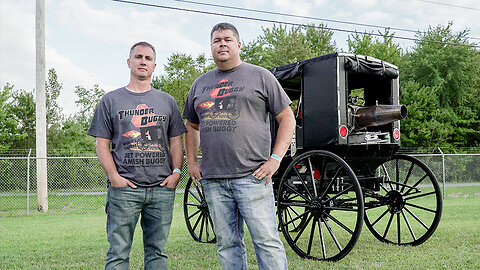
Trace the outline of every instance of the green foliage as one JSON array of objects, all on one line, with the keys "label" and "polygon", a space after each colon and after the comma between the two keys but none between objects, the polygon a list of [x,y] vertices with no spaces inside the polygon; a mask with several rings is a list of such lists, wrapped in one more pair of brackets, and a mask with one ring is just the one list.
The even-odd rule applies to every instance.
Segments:
[{"label": "green foliage", "polygon": [[366,33],[362,34],[356,33],[349,36],[347,40],[349,51],[353,53],[367,56],[371,56],[376,58],[398,66],[402,63],[403,52],[399,44],[393,42],[394,33],[390,34],[389,30],[387,29],[384,34],[379,32],[383,39],[374,38],[374,36]]},{"label": "green foliage", "polygon": [[[88,126],[85,121],[80,117],[75,115],[67,118],[63,123],[61,128],[54,134],[50,134],[55,137],[51,140],[51,144],[49,146],[50,149],[75,150],[91,150],[95,149],[95,138],[87,135]],[[59,154],[64,155],[66,154]]]},{"label": "green foliage", "polygon": [[[74,89],[79,99],[74,102],[80,107],[80,112],[66,118],[65,117],[57,101],[63,87],[58,78],[55,69],[49,69],[48,78],[46,85],[47,137],[47,145],[49,149],[87,149],[91,150],[95,148],[95,139],[86,135],[95,108],[98,102],[105,92],[96,85],[90,89],[78,86]],[[0,115],[0,138],[1,144],[0,149],[35,149],[36,140],[36,109],[34,91],[15,90],[12,85],[7,84],[0,93],[0,109],[2,109]]]},{"label": "green foliage", "polygon": [[[27,188],[27,175],[28,171],[27,167],[26,160],[14,160],[0,159],[0,174],[1,178],[0,183],[1,193],[8,192],[15,192],[24,193]],[[33,159],[31,162],[32,163],[36,162]],[[1,203],[4,204],[4,202]]]},{"label": "green foliage", "polygon": [[321,24],[318,26],[313,25],[309,26],[294,26],[289,30],[285,27],[274,25],[272,29],[262,28],[263,32],[263,36],[259,36],[256,40],[244,46],[241,51],[241,58],[246,62],[258,65],[268,69],[306,59],[334,52],[336,49],[335,41],[332,41],[333,32],[327,29]]},{"label": "green foliage", "polygon": [[[6,123],[11,135],[7,144],[9,149],[26,149],[35,148],[36,128],[36,105],[34,91],[16,90],[11,85],[7,84],[2,93],[2,97],[7,97],[8,104],[5,104],[5,111],[9,114],[9,119]],[[46,95],[47,143],[52,145],[52,139],[55,140],[55,135],[60,130],[63,119],[62,111],[57,102],[58,97],[62,89],[62,84],[58,82],[58,78],[54,69],[50,69],[48,75],[48,80],[46,83]]]},{"label": "green foliage", "polygon": [[14,117],[12,117],[12,94],[14,86],[7,83],[2,90],[0,88],[0,149],[9,149],[15,141],[23,139],[27,135],[21,134],[16,121]]},{"label": "green foliage", "polygon": [[168,93],[174,97],[180,110],[183,111],[184,104],[188,93],[192,84],[199,76],[215,67],[213,63],[205,58],[205,57],[202,53],[194,59],[191,55],[176,53],[168,58],[168,62],[164,67],[166,74],[159,77],[154,77],[152,81],[152,87]]},{"label": "green foliage", "polygon": [[48,73],[48,79],[45,86],[46,100],[46,106],[47,116],[46,114],[47,122],[47,126],[50,128],[59,128],[62,122],[63,118],[62,108],[58,104],[57,100],[64,86],[58,81],[58,77],[56,73],[55,69],[51,68]]},{"label": "green foliage", "polygon": [[12,94],[12,101],[10,104],[10,111],[9,109],[10,116],[15,121],[17,136],[13,137],[10,149],[24,149],[35,148],[36,138],[36,130],[35,126],[36,122],[36,114],[35,112],[36,108],[34,96],[34,91],[15,90]]},{"label": "green foliage", "polygon": [[[408,119],[404,120],[403,133],[408,135],[403,146],[428,146],[432,147],[443,146],[480,146],[480,54],[467,40],[468,30],[453,34],[451,23],[445,26],[430,27],[427,32],[418,35],[421,39],[411,52],[406,55],[405,64],[401,66],[402,81],[401,100],[410,110]],[[450,45],[454,43],[464,45]]]},{"label": "green foliage", "polygon": [[402,101],[408,108],[408,118],[402,121],[402,146],[417,146],[419,142],[424,142],[425,146],[435,144],[434,141],[438,143],[446,142],[449,132],[442,127],[442,119],[444,117],[438,109],[438,100],[435,93],[436,89],[428,87],[421,87],[415,82],[409,81],[404,84],[401,91]]},{"label": "green foliage", "polygon": [[[80,108],[79,113],[75,115],[75,119],[76,117],[84,127],[88,128],[88,127],[92,119],[95,110],[98,103],[104,94],[106,93],[105,90],[101,89],[97,83],[93,88],[87,89],[81,86],[76,86],[74,91],[78,98],[75,102]],[[74,121],[71,118],[70,121]]]},{"label": "green foliage", "polygon": [[[95,138],[87,135],[87,132],[97,105],[101,98],[106,92],[97,85],[94,85],[93,88],[88,89],[81,86],[76,86],[74,91],[78,98],[74,101],[80,109],[78,113],[70,116],[63,121],[61,127],[53,132],[50,133],[52,140],[49,146],[51,149],[88,150],[95,149]],[[63,153],[59,155],[66,155]]]}]

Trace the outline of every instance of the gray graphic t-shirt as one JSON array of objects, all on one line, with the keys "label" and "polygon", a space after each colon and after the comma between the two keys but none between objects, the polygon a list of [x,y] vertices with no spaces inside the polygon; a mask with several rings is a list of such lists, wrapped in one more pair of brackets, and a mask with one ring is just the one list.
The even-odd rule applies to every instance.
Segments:
[{"label": "gray graphic t-shirt", "polygon": [[204,178],[233,178],[240,177],[250,174],[269,158],[271,151],[271,144],[270,121],[271,115],[276,116],[286,107],[290,105],[291,101],[281,86],[272,74],[264,68],[246,63],[243,63],[230,71],[222,71],[215,69],[204,74],[195,81],[191,88],[186,101],[183,115],[189,122],[200,124],[200,135],[202,155],[201,169]]},{"label": "gray graphic t-shirt", "polygon": [[143,93],[134,93],[124,88],[105,93],[97,107],[87,134],[96,137],[106,138],[112,140],[112,154],[119,174],[137,185],[146,187],[159,184],[172,173],[171,162],[169,151],[169,138],[180,135],[186,131],[181,116],[174,98],[166,93],[153,89]]}]

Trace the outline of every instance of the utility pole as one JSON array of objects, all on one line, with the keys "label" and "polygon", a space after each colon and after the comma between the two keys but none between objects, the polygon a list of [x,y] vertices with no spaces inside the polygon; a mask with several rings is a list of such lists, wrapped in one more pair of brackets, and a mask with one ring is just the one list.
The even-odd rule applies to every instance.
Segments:
[{"label": "utility pole", "polygon": [[46,96],[45,81],[46,77],[45,66],[45,0],[36,0],[36,145],[37,167],[37,207],[38,211],[48,212],[47,169],[46,122]]}]

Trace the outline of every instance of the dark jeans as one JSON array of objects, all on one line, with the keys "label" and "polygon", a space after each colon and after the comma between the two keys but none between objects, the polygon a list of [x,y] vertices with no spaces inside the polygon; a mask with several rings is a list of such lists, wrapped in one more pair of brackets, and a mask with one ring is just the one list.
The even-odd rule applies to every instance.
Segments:
[{"label": "dark jeans", "polygon": [[144,269],[167,269],[168,264],[168,260],[164,249],[172,221],[175,190],[165,187],[158,186],[145,188],[140,187],[132,188],[128,186],[119,188],[109,186],[108,188],[106,209],[107,217],[107,237],[110,245],[107,254],[105,269],[128,269],[129,265],[129,257],[135,229],[138,219],[141,213],[141,224],[143,232],[144,256]]}]

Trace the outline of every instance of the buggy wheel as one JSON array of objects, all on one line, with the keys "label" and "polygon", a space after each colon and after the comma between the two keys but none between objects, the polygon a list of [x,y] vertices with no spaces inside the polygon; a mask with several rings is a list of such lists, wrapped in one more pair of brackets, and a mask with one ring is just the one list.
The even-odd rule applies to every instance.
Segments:
[{"label": "buggy wheel", "polygon": [[372,192],[364,191],[365,197],[365,223],[368,228],[376,238],[383,242],[401,245],[418,245],[424,242],[431,236],[438,226],[441,217],[442,207],[442,197],[440,187],[433,173],[426,165],[416,158],[404,155],[395,155],[378,167],[376,172],[378,177],[381,177],[380,186],[380,191],[376,192]]},{"label": "buggy wheel", "polygon": [[216,243],[216,237],[214,231],[213,224],[204,194],[203,187],[198,181],[196,186],[191,178],[188,179],[184,195],[184,215],[187,227],[189,232],[195,241],[205,243]]},{"label": "buggy wheel", "polygon": [[359,183],[354,173],[345,161],[331,152],[319,150],[313,150],[297,156],[286,169],[279,184],[277,196],[278,200],[277,204],[279,223],[280,228],[286,240],[290,246],[300,257],[309,259],[335,261],[340,260],[352,250],[361,232],[364,212],[363,197]]},{"label": "buggy wheel", "polygon": [[144,140],[140,138],[140,139],[137,140],[137,146],[140,150],[144,150],[148,149],[148,145]]},{"label": "buggy wheel", "polygon": [[232,109],[228,110],[227,117],[232,120],[235,120],[239,118],[240,114],[240,109],[237,107],[233,107]]}]

